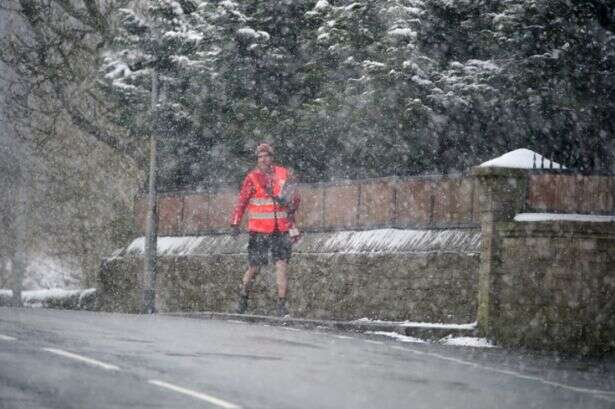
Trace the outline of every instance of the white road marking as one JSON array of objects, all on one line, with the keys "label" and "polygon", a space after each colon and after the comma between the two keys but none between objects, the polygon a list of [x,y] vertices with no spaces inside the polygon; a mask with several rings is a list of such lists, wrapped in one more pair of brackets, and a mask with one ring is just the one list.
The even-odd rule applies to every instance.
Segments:
[{"label": "white road marking", "polygon": [[367,340],[363,340],[367,343],[375,344],[379,345],[383,345],[383,342],[379,341]]},{"label": "white road marking", "polygon": [[302,330],[294,328],[286,327],[280,327],[283,329],[289,331],[298,332]]},{"label": "white road marking", "polygon": [[93,359],[58,349],[50,348],[43,348],[43,350],[62,356],[83,362],[93,365],[101,367],[108,370],[120,370],[120,368],[114,365],[109,364]]},{"label": "white road marking", "polygon": [[9,341],[15,341],[16,339],[16,338],[0,334],[0,340]]},{"label": "white road marking", "polygon": [[177,386],[172,384],[157,380],[149,380],[148,383],[161,387],[196,398],[226,409],[240,409],[241,407],[232,403],[223,400],[201,392],[192,391],[192,390]]},{"label": "white road marking", "polygon": [[511,376],[521,379],[533,381],[560,388],[576,392],[590,394],[597,398],[613,402],[615,402],[615,392],[596,389],[583,388],[546,380],[537,376],[527,375],[515,371],[486,366],[456,358],[450,357],[435,353],[416,350],[407,347],[393,346],[394,349],[406,351],[418,355],[428,356],[447,361],[488,371]]},{"label": "white road marking", "polygon": [[333,337],[336,337],[334,338],[343,339],[353,339],[352,337],[340,335],[337,335]]}]

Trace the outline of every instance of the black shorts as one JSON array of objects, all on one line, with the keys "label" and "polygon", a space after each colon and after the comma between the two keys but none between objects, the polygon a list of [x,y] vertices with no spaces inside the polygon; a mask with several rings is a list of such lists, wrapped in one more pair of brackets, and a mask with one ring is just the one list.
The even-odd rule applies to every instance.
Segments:
[{"label": "black shorts", "polygon": [[271,250],[272,258],[274,263],[280,260],[289,261],[292,253],[292,245],[289,239],[287,232],[275,232],[270,234],[254,232],[249,232],[248,257],[249,265],[254,266],[263,266],[268,264],[268,260],[269,250]]}]

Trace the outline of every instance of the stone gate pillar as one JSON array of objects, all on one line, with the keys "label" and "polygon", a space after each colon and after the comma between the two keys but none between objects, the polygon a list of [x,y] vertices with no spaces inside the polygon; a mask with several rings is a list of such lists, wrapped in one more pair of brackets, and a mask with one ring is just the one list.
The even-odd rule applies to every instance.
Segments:
[{"label": "stone gate pillar", "polygon": [[499,313],[498,296],[498,286],[501,260],[500,250],[501,244],[498,239],[496,228],[496,223],[512,221],[516,214],[522,212],[525,206],[528,183],[528,171],[524,169],[489,167],[475,167],[472,171],[478,182],[480,217],[482,240],[481,257],[479,271],[478,300],[478,311],[477,316],[480,335],[488,337],[492,336],[492,320],[496,319]]}]

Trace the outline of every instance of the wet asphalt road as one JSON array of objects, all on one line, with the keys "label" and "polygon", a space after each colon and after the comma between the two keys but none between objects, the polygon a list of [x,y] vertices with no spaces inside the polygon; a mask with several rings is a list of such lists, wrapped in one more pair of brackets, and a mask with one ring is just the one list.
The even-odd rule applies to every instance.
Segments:
[{"label": "wet asphalt road", "polygon": [[200,320],[159,315],[147,316],[35,309],[0,308],[0,408],[106,408],[337,408],[615,408],[615,360],[562,359],[551,355],[528,354],[500,349],[480,349],[429,344],[413,344],[365,335],[286,328],[232,321]]}]

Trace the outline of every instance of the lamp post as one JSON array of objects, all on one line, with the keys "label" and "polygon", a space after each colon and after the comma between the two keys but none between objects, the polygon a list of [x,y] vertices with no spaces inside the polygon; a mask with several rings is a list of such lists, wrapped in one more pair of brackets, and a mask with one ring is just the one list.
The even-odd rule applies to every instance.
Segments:
[{"label": "lamp post", "polygon": [[157,255],[157,192],[156,188],[157,170],[157,151],[158,97],[158,74],[155,67],[152,67],[151,113],[150,155],[149,158],[149,182],[146,223],[144,258],[144,278],[142,300],[142,312],[148,314],[155,313],[155,298]]},{"label": "lamp post", "polygon": [[27,264],[26,238],[27,222],[27,216],[26,214],[28,205],[26,180],[23,168],[25,161],[18,167],[17,178],[17,203],[14,222],[15,236],[15,245],[14,249],[12,271],[13,269],[14,280],[12,288],[12,299],[11,304],[18,307],[22,307],[22,298],[23,280]]}]

